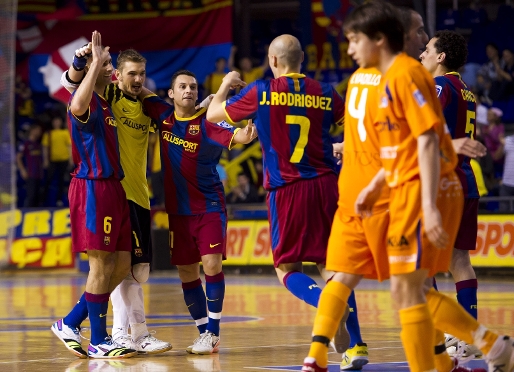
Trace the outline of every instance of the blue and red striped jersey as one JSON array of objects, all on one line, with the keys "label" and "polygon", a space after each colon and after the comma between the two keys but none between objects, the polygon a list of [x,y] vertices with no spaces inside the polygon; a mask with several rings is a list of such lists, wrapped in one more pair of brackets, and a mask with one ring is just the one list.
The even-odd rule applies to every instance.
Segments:
[{"label": "blue and red striped jersey", "polygon": [[[476,103],[474,95],[468,88],[457,72],[450,72],[442,76],[435,77],[436,89],[452,139],[467,137],[475,139],[475,122]],[[463,155],[459,155],[458,165],[455,170],[462,184],[464,196],[466,198],[479,198],[479,194],[475,176],[470,164],[470,158]]]},{"label": "blue and red striped jersey", "polygon": [[336,172],[336,162],[333,155],[332,142],[329,132],[332,124],[342,124],[344,113],[344,101],[331,85],[319,82],[302,74],[292,73],[269,81],[259,80],[249,85],[238,94],[224,102],[225,111],[231,123],[250,118],[254,119],[263,153],[264,187],[269,190],[304,179],[310,179],[331,172]]},{"label": "blue and red striped jersey", "polygon": [[87,118],[84,122],[72,114],[69,106],[74,96],[75,91],[70,98],[67,111],[68,125],[72,142],[72,156],[76,167],[72,174],[75,178],[92,179],[90,180],[113,178],[120,180],[124,178],[124,173],[120,162],[120,158],[117,131],[117,125],[110,107],[104,98],[94,92],[92,96],[87,114]]},{"label": "blue and red striped jersey", "polygon": [[160,132],[160,140],[161,162],[164,180],[166,213],[176,215],[193,215],[212,212],[224,212],[226,208],[224,189],[216,168],[224,148],[230,147],[234,134],[239,130],[224,122],[217,125],[206,120],[206,109],[202,108],[192,116],[187,118],[181,118],[177,116],[172,106],[155,95],[146,96],[143,103],[147,115],[155,121]]}]

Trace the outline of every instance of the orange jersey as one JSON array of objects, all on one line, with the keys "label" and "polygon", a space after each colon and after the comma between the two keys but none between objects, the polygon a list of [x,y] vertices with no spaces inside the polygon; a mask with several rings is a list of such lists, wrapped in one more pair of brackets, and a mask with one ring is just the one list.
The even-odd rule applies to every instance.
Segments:
[{"label": "orange jersey", "polygon": [[378,112],[375,127],[378,134],[380,146],[380,157],[386,172],[386,179],[389,186],[394,187],[402,184],[419,176],[417,145],[417,138],[422,134],[431,129],[435,130],[439,137],[439,142],[441,165],[441,175],[451,172],[457,164],[457,157],[452,146],[451,139],[434,85],[434,80],[425,68],[417,61],[401,52],[396,58],[392,65],[383,77],[379,87],[379,95]]},{"label": "orange jersey", "polygon": [[[378,88],[381,78],[380,72],[372,68],[368,69],[360,68],[350,77],[347,90],[346,99],[344,129],[344,145],[343,164],[339,179],[339,200],[338,204],[343,214],[356,216],[354,205],[361,190],[370,183],[382,166],[380,158],[378,135],[374,127],[378,109]],[[375,212],[387,208],[389,197],[389,190],[386,186],[381,196],[375,205]]]}]

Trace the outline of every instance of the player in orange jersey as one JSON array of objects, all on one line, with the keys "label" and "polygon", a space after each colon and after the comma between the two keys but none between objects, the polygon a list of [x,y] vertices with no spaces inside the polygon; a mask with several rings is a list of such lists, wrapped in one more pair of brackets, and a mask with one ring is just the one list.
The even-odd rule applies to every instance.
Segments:
[{"label": "player in orange jersey", "polygon": [[[349,53],[361,67],[377,67],[384,75],[381,82],[376,126],[380,148],[380,159],[384,167],[364,190],[356,205],[357,213],[367,216],[372,214],[374,203],[380,196],[386,179],[391,190],[390,223],[387,241],[387,249],[393,296],[399,306],[405,352],[412,371],[435,371],[432,342],[427,343],[426,338],[433,340],[435,335],[434,323],[441,329],[452,329],[480,347],[489,360],[490,371],[498,370],[500,365],[514,365],[513,349],[509,337],[501,338],[480,325],[456,303],[433,290],[427,291],[426,278],[447,269],[457,228],[448,223],[452,218],[458,220],[462,209],[462,193],[460,183],[453,172],[456,158],[435,91],[432,87],[433,81],[420,64],[401,52],[403,48],[403,28],[394,9],[386,3],[370,2],[355,9],[345,24],[347,36],[350,40]],[[341,316],[349,294],[362,277],[368,274],[365,269],[352,268],[336,274],[323,291],[317,313],[309,356],[304,363],[303,371],[325,371],[327,345]],[[356,250],[340,249],[339,256],[355,257]],[[353,176],[347,183],[356,181]]]}]

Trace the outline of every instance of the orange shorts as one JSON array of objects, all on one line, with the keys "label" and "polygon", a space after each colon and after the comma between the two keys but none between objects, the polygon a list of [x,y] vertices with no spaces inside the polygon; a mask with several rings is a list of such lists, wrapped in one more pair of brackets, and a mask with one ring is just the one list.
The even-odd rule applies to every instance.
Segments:
[{"label": "orange shorts", "polygon": [[389,278],[389,269],[385,244],[389,220],[389,212],[385,210],[377,213],[368,218],[363,219],[358,216],[352,216],[344,215],[339,208],[334,217],[331,233],[329,239],[328,245],[326,266],[327,270],[358,275],[362,275],[368,279],[377,279],[381,281]]},{"label": "orange shorts", "polygon": [[443,249],[435,248],[428,240],[424,232],[422,216],[421,183],[419,179],[412,180],[392,189],[390,196],[390,221],[387,236],[387,250],[389,261],[390,274],[394,275],[410,273],[420,269],[427,269],[429,276],[448,271],[454,245],[462,216],[463,205],[464,201],[461,184],[456,174],[452,172],[441,177],[439,184],[439,190],[437,200],[437,207],[441,214],[443,229],[449,234],[449,244]]}]

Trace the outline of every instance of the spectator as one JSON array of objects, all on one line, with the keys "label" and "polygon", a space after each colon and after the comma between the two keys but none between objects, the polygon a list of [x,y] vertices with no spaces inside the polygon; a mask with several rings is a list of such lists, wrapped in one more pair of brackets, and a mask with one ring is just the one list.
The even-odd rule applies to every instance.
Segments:
[{"label": "spectator", "polygon": [[508,48],[503,51],[502,56],[504,62],[503,69],[498,70],[498,78],[501,83],[501,87],[502,91],[501,94],[502,98],[507,98],[513,94],[514,94],[514,52]]},{"label": "spectator", "polygon": [[[269,60],[267,54],[267,47],[266,50],[266,55],[263,60],[262,64],[260,66],[254,67],[250,58],[244,57],[239,60],[240,74],[242,80],[249,84],[259,79],[262,79],[265,73],[269,67]],[[233,47],[233,53],[237,52],[237,48]],[[233,66],[229,65],[229,69],[233,70]]]},{"label": "spectator", "polygon": [[465,9],[462,15],[462,28],[469,28],[473,30],[476,30],[487,23],[488,18],[485,9],[480,6],[479,0],[473,0],[470,4],[469,8]]},{"label": "spectator", "polygon": [[20,147],[16,160],[19,171],[22,178],[25,182],[26,190],[26,195],[23,207],[38,207],[40,203],[40,185],[43,178],[43,162],[42,147],[40,141],[42,132],[42,128],[38,125],[32,125],[29,130],[28,137]]},{"label": "spectator", "polygon": [[493,159],[495,163],[501,163],[502,167],[500,168],[503,169],[503,147],[502,143],[505,135],[505,131],[503,123],[501,123],[501,117],[503,116],[503,112],[499,108],[493,107],[488,110],[487,115],[488,123],[487,127],[482,128],[484,141],[489,153],[491,153]]},{"label": "spectator", "polygon": [[240,173],[237,177],[238,185],[234,187],[230,193],[227,198],[229,203],[257,203],[259,200],[258,192],[254,185],[250,183],[249,177],[244,173]]},{"label": "spectator", "polygon": [[263,186],[264,181],[264,177],[262,159],[254,159],[254,165],[256,173],[257,173],[257,177],[254,183],[254,185],[258,191],[259,202],[264,202],[266,197],[267,193]]},{"label": "spectator", "polygon": [[236,47],[232,46],[229,62],[225,57],[217,57],[215,64],[215,71],[208,75],[205,80],[203,85],[205,90],[204,97],[206,97],[210,94],[215,94],[218,90],[222,82],[223,77],[225,76],[228,71],[227,66],[233,66],[233,60]]},{"label": "spectator", "polygon": [[500,58],[498,47],[493,43],[489,43],[486,47],[486,52],[489,62],[483,65],[479,71],[479,75],[477,79],[477,82],[479,86],[490,100],[501,100],[503,97],[503,88],[500,73],[503,69],[505,65],[504,60]]},{"label": "spectator", "polygon": [[[512,135],[507,137],[503,140],[505,157],[504,168],[503,174],[502,183],[500,187],[500,196],[505,196],[514,197],[514,135]],[[512,205],[514,203],[506,202],[500,202],[500,211],[505,212],[514,212]]]},{"label": "spectator", "polygon": [[477,131],[481,132],[480,131],[483,126],[487,126],[488,121],[487,119],[487,115],[488,109],[481,101],[480,96],[476,93],[474,93],[476,100],[476,117]]},{"label": "spectator", "polygon": [[55,181],[57,182],[56,199],[56,205],[59,207],[63,205],[63,194],[67,200],[67,193],[65,193],[65,179],[67,171],[73,167],[71,155],[71,141],[68,129],[64,127],[64,121],[61,115],[55,115],[52,119],[51,123],[52,127],[50,131],[44,134],[42,142],[43,148],[43,152],[44,168],[47,169],[47,173],[44,188],[43,201],[47,202],[49,187]]}]

